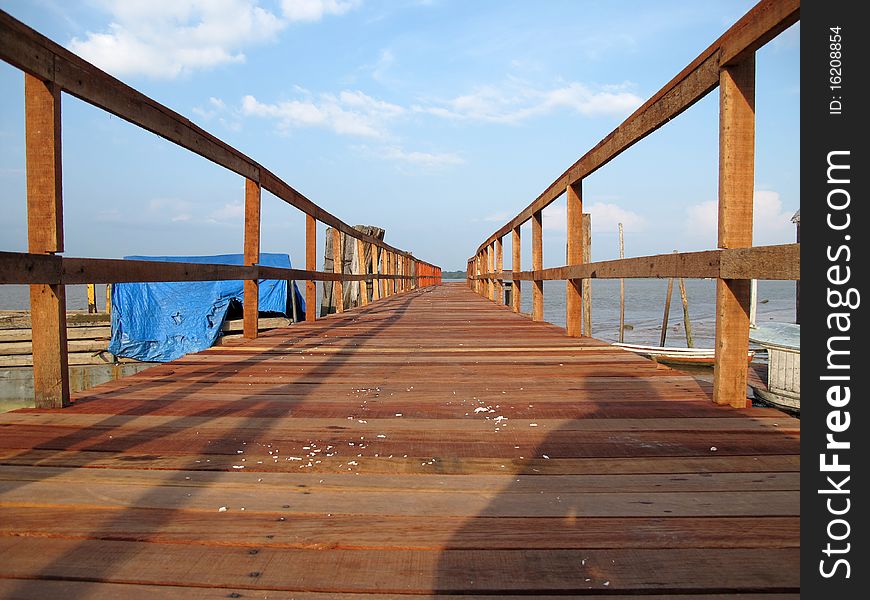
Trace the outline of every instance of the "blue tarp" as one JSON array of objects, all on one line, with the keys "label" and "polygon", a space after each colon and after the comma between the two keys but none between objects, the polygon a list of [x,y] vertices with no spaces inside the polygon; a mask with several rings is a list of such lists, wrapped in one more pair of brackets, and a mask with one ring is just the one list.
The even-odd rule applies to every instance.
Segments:
[{"label": "blue tarp", "polygon": [[[112,286],[112,333],[108,351],[114,355],[145,361],[167,362],[192,352],[197,352],[211,347],[217,338],[232,300],[243,301],[243,282],[239,280],[153,283],[121,283]],[[287,282],[282,280],[261,280],[259,287],[259,311],[288,314]],[[243,264],[243,256],[239,254],[210,256],[180,256],[168,257],[127,256],[123,258],[134,260],[239,265]],[[290,258],[288,254],[261,253],[259,265],[291,268]],[[304,300],[294,284],[298,314],[304,314]]]}]

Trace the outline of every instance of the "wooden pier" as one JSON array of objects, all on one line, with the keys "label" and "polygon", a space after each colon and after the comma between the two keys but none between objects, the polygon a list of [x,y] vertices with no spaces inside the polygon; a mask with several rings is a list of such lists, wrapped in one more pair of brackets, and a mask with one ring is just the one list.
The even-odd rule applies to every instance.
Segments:
[{"label": "wooden pier", "polygon": [[[306,600],[426,597],[602,597],[782,599],[799,594],[799,421],[776,410],[749,406],[746,398],[750,279],[800,280],[800,245],[752,246],[756,51],[800,18],[799,0],[762,0],[615,129],[474,250],[464,283],[442,284],[440,267],[352,227],[299,192],[263,165],[0,10],[0,59],[24,72],[28,252],[0,252],[0,283],[29,284],[35,409],[0,414],[0,598],[277,598]],[[236,173],[244,203],[244,266],[84,258],[64,256],[61,107],[63,95],[73,96]],[[715,89],[720,97],[719,227],[716,249],[591,263],[583,205],[583,180]],[[76,283],[245,280],[243,338],[76,394],[70,388],[65,286]],[[716,278],[716,366],[709,384],[591,337],[591,278]],[[305,214],[305,269],[280,269],[259,265],[262,190]],[[257,283],[266,278],[306,282],[306,322],[259,334]],[[566,265],[544,268],[542,210],[565,195],[568,220]],[[566,281],[566,330],[542,321],[545,280]],[[334,270],[316,271],[318,222],[333,228]],[[316,319],[315,284],[334,285],[337,314]],[[348,273],[339,253],[341,235],[353,238],[359,258]],[[362,307],[346,308],[341,291],[345,282],[360,282]],[[532,270],[522,270],[521,227],[530,223]],[[523,281],[532,289],[531,320],[524,315],[519,293]],[[512,306],[503,306],[504,282],[512,282]],[[509,234],[511,265],[503,264]]]},{"label": "wooden pier", "polygon": [[711,390],[688,376],[592,338],[571,338],[561,328],[522,317],[475,295],[462,284],[447,284],[393,296],[377,304],[215,348],[79,394],[69,408],[2,414],[0,444],[0,597],[176,598],[359,598],[355,594],[411,595],[648,594],[663,598],[675,595],[797,593],[799,582],[799,421],[769,408],[732,409],[711,403]]}]

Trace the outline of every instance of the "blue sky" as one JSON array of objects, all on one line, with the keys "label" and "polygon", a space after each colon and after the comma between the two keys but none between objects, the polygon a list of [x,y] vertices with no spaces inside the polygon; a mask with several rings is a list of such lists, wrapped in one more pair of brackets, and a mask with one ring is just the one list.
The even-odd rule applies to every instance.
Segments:
[{"label": "blue sky", "polygon": [[[553,180],[671,78],[753,5],[745,1],[617,1],[281,0],[88,0],[0,0],[2,9],[196,123],[261,162],[316,203],[349,223],[384,226],[388,242],[447,269],[463,269],[479,243],[538,196]],[[63,137],[66,256],[116,257],[131,254],[203,254],[241,252],[243,183],[239,176],[69,96],[63,96]],[[719,96],[714,92],[687,112],[584,181],[584,205],[593,215],[593,261],[616,257],[616,222],[625,223],[627,256],[715,248]],[[755,244],[788,243],[795,239],[790,217],[799,207],[799,24],[758,52]],[[23,76],[5,63],[0,68],[0,194],[4,216],[0,223],[0,250],[26,251],[23,100]],[[304,249],[304,215],[264,193],[262,251],[289,252],[298,264]],[[545,212],[545,267],[565,263],[564,197]],[[529,244],[524,245],[524,267],[530,266]]]}]

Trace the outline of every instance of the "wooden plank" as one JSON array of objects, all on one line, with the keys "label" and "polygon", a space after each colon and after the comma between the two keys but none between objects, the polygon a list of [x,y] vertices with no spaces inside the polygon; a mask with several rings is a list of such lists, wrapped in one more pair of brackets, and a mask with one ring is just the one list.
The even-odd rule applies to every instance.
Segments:
[{"label": "wooden plank", "polygon": [[533,202],[480,245],[481,249],[497,237],[505,235],[513,228],[533,218],[533,213],[542,210],[562,194],[568,186],[581,180],[663,125],[680,114],[719,85],[719,64],[729,64],[745,54],[750,53],[799,20],[800,0],[762,0],[751,10],[600,142],[570,167]]},{"label": "wooden plank", "polygon": [[[755,58],[753,54],[737,65],[721,69],[720,98],[720,146],[718,244],[720,248],[743,248],[752,246],[752,231],[754,188],[755,116]],[[719,277],[716,288],[716,316],[714,382],[713,402],[741,408],[746,406],[747,365],[745,358],[748,346],[751,281],[742,279],[726,279]]]},{"label": "wooden plank", "polygon": [[[305,269],[308,271],[315,271],[317,261],[316,238],[316,219],[310,215],[306,215],[305,244],[305,253],[306,258]],[[314,280],[308,279],[305,284],[306,321],[315,321],[317,312],[316,301],[316,284]]]},{"label": "wooden plank", "polygon": [[[260,248],[261,204],[261,195],[259,183],[246,178],[245,185],[244,254],[243,254],[244,264],[250,266],[256,265],[259,261]],[[259,280],[255,278],[244,280],[244,294],[243,311],[244,325],[243,336],[252,340],[258,336],[259,298]]]},{"label": "wooden plank", "polygon": [[[532,267],[535,272],[540,272],[543,268],[543,250],[542,211],[535,211],[532,217]],[[533,307],[532,316],[535,321],[544,321],[543,302],[543,281],[540,277],[532,280],[533,288]]]},{"label": "wooden plank", "polygon": [[720,256],[719,277],[726,279],[796,280],[800,281],[800,243],[778,245],[737,248],[731,247],[722,249]]},{"label": "wooden plank", "polygon": [[800,552],[796,549],[709,549],[702,553],[692,549],[674,549],[664,554],[657,549],[617,550],[549,550],[499,551],[451,550],[439,553],[416,550],[404,550],[392,553],[379,550],[261,549],[253,555],[248,548],[128,542],[26,538],[2,538],[0,548],[6,558],[0,566],[0,577],[13,578],[83,579],[116,583],[158,584],[238,587],[246,589],[397,593],[425,593],[432,590],[454,593],[516,591],[566,592],[582,590],[630,591],[645,590],[665,592],[690,591],[701,581],[712,590],[725,592],[769,590],[796,592],[799,586],[798,573],[775,567],[796,561]]},{"label": "wooden plank", "polygon": [[[90,581],[73,581],[2,579],[0,583],[0,593],[3,597],[14,598],[14,594],[23,592],[25,598],[81,598],[86,597],[90,600],[115,600],[120,597],[126,600],[173,600],[180,597],[191,600],[222,600],[235,597],[245,597],[241,588],[173,586],[101,583],[98,588]],[[268,591],[269,600],[371,600],[372,594],[284,591]],[[791,594],[747,594],[681,595],[681,600],[799,600],[799,593]],[[637,600],[634,596],[608,594],[604,595],[584,593],[582,597],[593,600]],[[387,594],[379,593],[376,597],[380,600],[408,600],[407,594]],[[491,594],[473,594],[462,596],[467,600],[491,600]],[[501,594],[500,598],[507,600],[527,600],[527,595]],[[571,596],[538,595],[539,600],[563,600]],[[426,596],[433,600],[448,600],[456,597],[452,595],[435,594]],[[646,600],[671,600],[671,595],[646,595]]]},{"label": "wooden plank", "polygon": [[[64,250],[61,151],[61,110],[60,87],[27,74],[25,78],[25,134],[26,148],[28,248],[31,254],[51,255]],[[30,285],[30,306],[32,321],[33,383],[35,404],[40,407],[61,407],[69,404],[69,383],[66,329],[66,308],[65,289],[64,285],[39,283]]]},{"label": "wooden plank", "polygon": [[655,595],[773,593],[797,589],[800,495],[800,421],[772,409],[753,408],[737,411],[710,403],[710,385],[595,339],[565,337],[565,330],[497,307],[460,283],[446,283],[265,334],[254,340],[239,340],[78,394],[64,411],[34,409],[0,414],[0,552],[12,557],[0,567],[0,584],[14,580],[13,594],[38,598],[50,583],[88,582],[91,597],[156,585],[183,595],[193,585],[252,597],[292,589],[320,595],[465,592],[493,597],[567,595]]},{"label": "wooden plank", "polygon": [[[567,265],[575,265],[583,262],[583,237],[582,218],[583,210],[581,190],[581,182],[568,186],[566,194],[567,202]],[[576,279],[567,279],[566,284],[566,326],[567,334],[572,337],[579,337],[581,333],[582,303],[581,290],[581,281]]]}]

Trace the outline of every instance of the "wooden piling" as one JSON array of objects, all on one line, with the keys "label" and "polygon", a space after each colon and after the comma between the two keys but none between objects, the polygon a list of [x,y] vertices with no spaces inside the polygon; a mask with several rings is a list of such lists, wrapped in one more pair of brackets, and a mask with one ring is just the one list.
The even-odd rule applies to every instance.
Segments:
[{"label": "wooden piling", "polygon": [[673,286],[673,276],[668,279],[666,298],[664,305],[664,309],[660,340],[660,346],[665,346],[667,334],[667,330],[669,325],[669,313],[672,296]]}]

